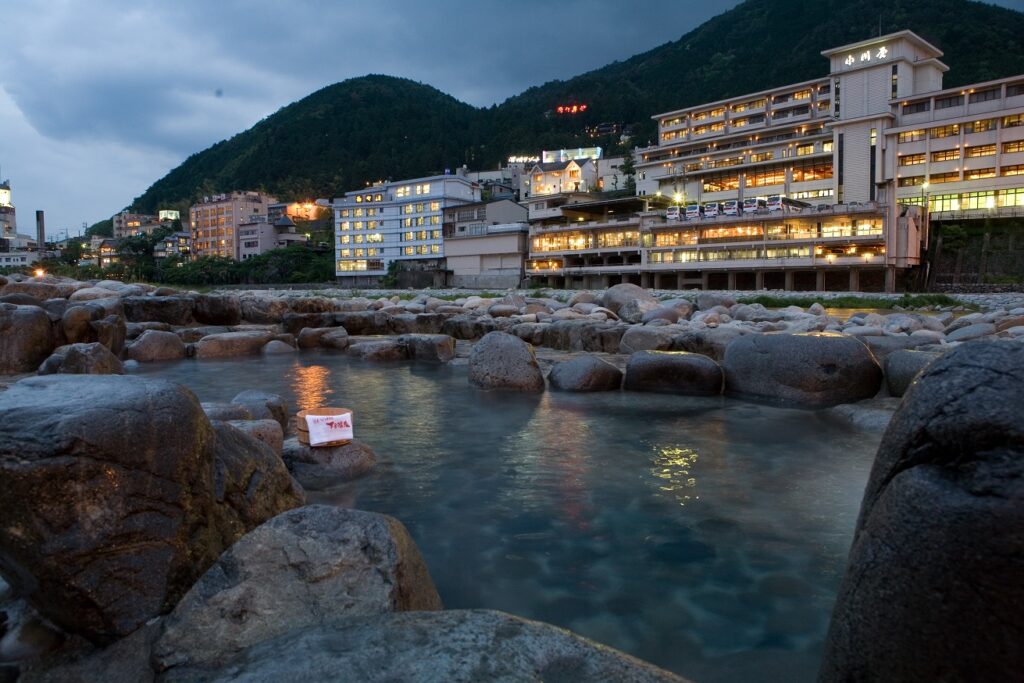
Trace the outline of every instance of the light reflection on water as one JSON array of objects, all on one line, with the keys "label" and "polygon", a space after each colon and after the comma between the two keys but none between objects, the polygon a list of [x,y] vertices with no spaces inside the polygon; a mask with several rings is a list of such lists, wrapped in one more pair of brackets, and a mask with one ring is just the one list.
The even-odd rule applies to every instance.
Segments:
[{"label": "light reflection on water", "polygon": [[482,392],[469,388],[464,367],[411,364],[382,365],[353,361],[342,355],[311,351],[297,357],[149,364],[134,371],[186,383],[203,400],[228,400],[245,388],[282,393],[296,410],[321,401],[354,409],[357,436],[373,445],[382,462],[372,475],[334,490],[310,494],[311,499],[388,513],[405,522],[423,553],[446,607],[493,608],[555,623],[700,681],[812,680],[877,439],[836,428],[815,414],[713,398],[689,398],[629,393],[524,395]]}]

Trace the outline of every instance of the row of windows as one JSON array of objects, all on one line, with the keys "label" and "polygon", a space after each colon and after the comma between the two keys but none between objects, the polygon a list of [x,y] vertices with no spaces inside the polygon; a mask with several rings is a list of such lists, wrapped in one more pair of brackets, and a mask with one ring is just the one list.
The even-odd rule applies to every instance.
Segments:
[{"label": "row of windows", "polygon": [[407,197],[413,194],[417,196],[430,194],[430,183],[424,183],[411,186],[405,186],[397,188],[395,192],[395,198],[402,198]]},{"label": "row of windows", "polygon": [[342,231],[357,230],[375,230],[383,226],[383,221],[371,220],[369,221],[342,221],[339,225],[339,229]]},{"label": "row of windows", "polygon": [[434,230],[430,231],[423,230],[415,232],[411,231],[402,233],[402,241],[412,241],[432,239],[441,239],[442,235],[441,230]]},{"label": "row of windows", "polygon": [[[959,170],[952,172],[932,174],[928,176],[906,176],[898,179],[898,187],[904,187],[920,186],[927,182],[933,185],[961,181]],[[963,180],[970,181],[997,177],[997,171],[995,167],[985,167],[987,168],[965,169],[963,175]],[[1021,175],[1022,163],[1000,167],[998,175],[1009,176]]]},{"label": "row of windows", "polygon": [[[792,182],[804,182],[829,179],[833,177],[833,165],[830,159],[820,161],[805,161],[791,166]],[[749,187],[760,187],[783,184],[786,180],[786,166],[775,166],[759,169],[752,169],[742,174],[745,178],[745,185]],[[714,174],[703,177],[703,192],[718,192],[738,189],[740,174]]]},{"label": "row of windows", "polygon": [[[964,148],[964,157],[973,158],[996,155],[996,144],[989,144]],[[931,153],[931,161],[936,162],[958,160],[961,156],[959,147],[953,149],[936,151]],[[899,166],[909,166],[923,164],[926,158],[924,153],[903,155],[899,159]],[[1024,151],[1024,141],[1003,142],[1002,149],[1004,153],[1012,153]]]},{"label": "row of windows", "polygon": [[440,254],[440,245],[436,244],[430,245],[407,246],[403,248],[404,255],[410,256],[415,255]]},{"label": "row of windows", "polygon": [[376,259],[374,260],[359,260],[337,261],[337,271],[342,272],[358,272],[370,270],[371,271],[384,270],[383,260]]},{"label": "row of windows", "polygon": [[356,243],[354,244],[371,243],[379,243],[383,242],[383,235],[379,233],[366,234],[368,235],[358,234],[352,236],[348,235],[343,235],[339,236],[339,243],[343,244]]},{"label": "row of windows", "polygon": [[356,203],[371,202],[379,202],[383,201],[383,193],[378,193],[368,194],[370,193],[363,195],[357,195],[355,198]]},{"label": "row of windows", "polygon": [[[934,139],[953,136],[959,134],[961,127],[960,123],[936,127],[902,132],[898,134],[898,143],[913,142],[923,140],[927,137]],[[966,134],[995,130],[999,119],[993,118],[966,123],[962,126]],[[1024,125],[1024,115],[1019,114],[1002,117],[1002,128],[1010,128]]]},{"label": "row of windows", "polygon": [[432,216],[421,216],[402,219],[402,227],[417,227],[427,225],[441,225],[441,217],[436,215]]},{"label": "row of windows", "polygon": [[382,249],[376,248],[362,248],[350,249],[346,248],[344,249],[340,249],[339,254],[340,257],[361,257],[382,255]]},{"label": "row of windows", "polygon": [[440,202],[436,201],[428,203],[418,203],[412,204],[412,203],[403,205],[400,212],[404,214],[418,213],[422,213],[427,210],[432,211],[440,211]]},{"label": "row of windows", "polygon": [[[936,212],[987,209],[991,209],[1007,207],[1024,207],[1024,187],[1003,190],[930,195],[929,201],[929,210]],[[900,201],[907,203],[921,204],[921,198],[908,198]]]},{"label": "row of windows", "polygon": [[[1000,88],[992,88],[968,94],[968,102],[973,104],[988,101],[995,100],[1000,98]],[[957,106],[961,106],[964,102],[964,94],[958,94],[935,99],[935,109],[938,110]],[[902,114],[911,114],[918,113],[930,110],[930,100],[911,103],[902,106]],[[1012,95],[1009,91],[1007,95]]]},{"label": "row of windows", "polygon": [[342,209],[340,212],[340,217],[343,218],[355,217],[374,216],[379,212],[383,215],[383,208],[380,209],[371,207],[367,208],[359,207],[352,209]]}]

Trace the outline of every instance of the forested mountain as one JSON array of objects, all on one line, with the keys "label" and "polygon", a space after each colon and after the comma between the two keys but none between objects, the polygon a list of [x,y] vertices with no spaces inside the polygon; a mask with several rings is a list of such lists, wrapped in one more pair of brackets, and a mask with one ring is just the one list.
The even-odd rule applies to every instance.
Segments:
[{"label": "forested mountain", "polygon": [[[678,40],[565,81],[554,81],[535,87],[490,108],[474,108],[428,86],[389,76],[367,76],[332,85],[284,108],[248,130],[192,156],[153,185],[132,204],[136,210],[152,211],[159,207],[184,206],[200,195],[239,189],[264,189],[282,198],[331,197],[375,179],[415,177],[466,164],[475,169],[492,168],[510,154],[536,153],[541,149],[594,144],[582,131],[586,125],[614,121],[634,125],[633,144],[645,145],[654,138],[652,114],[821,76],[828,67],[821,50],[909,27],[945,52],[943,59],[951,68],[943,80],[947,87],[1024,73],[1024,13],[966,0],[749,0],[715,17]],[[587,112],[573,117],[551,116],[554,106],[568,102],[587,103]],[[617,141],[611,137],[595,141],[608,147]]]}]

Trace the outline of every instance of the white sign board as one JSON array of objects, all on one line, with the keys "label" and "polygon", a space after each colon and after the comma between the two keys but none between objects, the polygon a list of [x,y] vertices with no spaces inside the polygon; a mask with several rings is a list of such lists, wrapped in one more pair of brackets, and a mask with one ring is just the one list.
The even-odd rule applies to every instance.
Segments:
[{"label": "white sign board", "polygon": [[351,440],[353,436],[353,429],[352,412],[336,415],[309,415],[305,417],[309,433],[309,440],[311,447],[344,440]]}]

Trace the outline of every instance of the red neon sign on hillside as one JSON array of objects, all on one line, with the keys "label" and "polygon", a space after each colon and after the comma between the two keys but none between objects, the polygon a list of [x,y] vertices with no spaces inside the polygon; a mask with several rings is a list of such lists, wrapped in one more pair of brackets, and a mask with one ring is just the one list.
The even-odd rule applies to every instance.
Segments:
[{"label": "red neon sign on hillside", "polygon": [[585,104],[574,104],[572,105],[558,105],[555,110],[557,114],[567,114],[571,115],[585,112],[589,106]]}]

